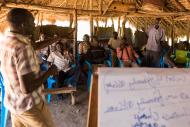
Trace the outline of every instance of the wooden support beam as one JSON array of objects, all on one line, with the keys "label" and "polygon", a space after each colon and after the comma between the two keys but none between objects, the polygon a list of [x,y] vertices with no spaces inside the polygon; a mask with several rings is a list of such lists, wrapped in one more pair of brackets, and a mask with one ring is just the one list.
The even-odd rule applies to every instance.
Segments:
[{"label": "wooden support beam", "polygon": [[78,0],[75,0],[74,8],[77,9],[77,4]]},{"label": "wooden support beam", "polygon": [[70,22],[69,27],[72,28],[73,22],[73,17],[74,19],[73,14],[70,14]]},{"label": "wooden support beam", "polygon": [[127,21],[127,19],[125,15],[123,18],[122,24],[121,37],[123,38],[125,35],[125,25]]},{"label": "wooden support beam", "polygon": [[175,34],[174,29],[175,23],[173,19],[172,18],[172,23],[171,34],[172,46],[172,52],[174,49],[174,39],[175,35],[173,34]]},{"label": "wooden support beam", "polygon": [[[91,15],[90,15],[90,34],[91,40],[90,38],[91,42],[92,45],[93,41],[93,37],[94,33],[93,34],[94,30],[93,20],[93,16]],[[93,0],[90,0],[90,8],[92,11],[93,7]]]},{"label": "wooden support beam", "polygon": [[105,27],[107,27],[107,23],[108,21],[106,17],[105,22]]},{"label": "wooden support beam", "polygon": [[187,24],[187,40],[189,43],[190,35],[190,21],[188,21]]},{"label": "wooden support beam", "polygon": [[85,10],[86,8],[88,11],[89,4],[89,0],[87,0],[86,6]]},{"label": "wooden support beam", "polygon": [[68,0],[65,1],[65,6],[63,7],[67,7],[68,3]]},{"label": "wooden support beam", "polygon": [[99,7],[100,15],[102,15],[102,10],[103,0],[99,0]]},{"label": "wooden support beam", "polygon": [[120,25],[121,17],[118,17],[118,35],[121,36],[121,26]]},{"label": "wooden support beam", "polygon": [[170,16],[168,17],[175,16],[179,16],[186,15],[190,15],[190,11],[180,12],[160,12],[156,13],[152,12],[140,11],[137,12],[142,14],[156,16],[165,17]]},{"label": "wooden support beam", "polygon": [[[0,3],[1,9],[2,10],[8,10],[12,8],[22,8],[30,10],[35,10],[43,12],[51,13],[56,14],[72,14],[75,9],[76,11],[76,9],[72,8],[56,7],[49,6],[45,6],[33,4],[27,4],[17,3],[7,2],[5,7],[4,5],[3,7],[3,3]],[[100,16],[99,11],[100,10],[89,10],[81,9],[77,9],[77,12],[78,15],[89,15],[91,14],[95,16]],[[115,11],[107,11],[107,14],[118,14],[116,15],[121,14],[119,15],[126,13],[130,11],[125,12]]]},{"label": "wooden support beam", "polygon": [[73,49],[73,56],[75,56],[75,58],[74,61],[75,59],[74,63],[78,62],[77,61],[77,51],[78,47],[77,38],[77,31],[78,27],[77,16],[77,10],[75,10],[73,16],[74,14],[74,30],[75,28],[74,36]]},{"label": "wooden support beam", "polygon": [[113,17],[111,17],[112,24],[112,28],[114,29],[115,32],[115,29]]},{"label": "wooden support beam", "polygon": [[90,38],[91,42],[92,45],[93,41],[93,34],[94,36],[93,30],[94,32],[93,26],[94,28],[93,21],[93,17],[94,16],[90,15],[90,34],[91,40]]},{"label": "wooden support beam", "polygon": [[83,0],[82,9],[84,9],[84,6],[86,2],[86,0]]},{"label": "wooden support beam", "polygon": [[89,2],[90,6],[90,10],[93,10],[93,0],[89,0],[90,4]]},{"label": "wooden support beam", "polygon": [[104,11],[102,15],[105,15],[109,8],[113,2],[115,0],[111,0],[108,5],[106,9]]}]

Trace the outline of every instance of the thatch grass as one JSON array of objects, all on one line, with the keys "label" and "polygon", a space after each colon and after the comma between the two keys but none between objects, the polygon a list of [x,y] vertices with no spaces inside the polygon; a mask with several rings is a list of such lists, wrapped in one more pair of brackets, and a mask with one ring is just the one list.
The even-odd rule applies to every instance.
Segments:
[{"label": "thatch grass", "polygon": [[[165,0],[165,5],[163,9],[163,12],[152,14],[154,13],[144,12],[142,10],[142,1],[144,0],[113,0],[116,1],[120,1],[121,3],[121,7],[123,7],[122,1],[123,2],[124,2],[126,6],[128,3],[134,3],[136,10],[127,10],[127,6],[123,8],[126,9],[121,12],[121,10],[117,10],[118,7],[114,10],[111,4],[109,9],[108,6],[109,2],[110,4],[110,0],[103,0],[101,3],[101,0],[32,0],[34,1],[28,0],[6,0],[7,3],[3,4],[2,5],[2,9],[0,15],[0,30],[2,31],[5,27],[6,26],[4,21],[5,21],[6,14],[10,7],[14,7],[16,5],[9,5],[10,2],[18,3],[16,7],[20,7],[19,5],[20,3],[25,4],[27,5],[23,7],[30,9],[36,17],[37,18],[39,14],[43,14],[43,19],[50,20],[61,20],[68,19],[70,14],[74,14],[72,10],[76,9],[78,10],[78,14],[81,15],[86,16],[88,19],[90,14],[92,14],[96,17],[104,17],[129,15],[132,17],[127,18],[132,24],[138,28],[145,27],[153,23],[156,16],[157,17],[162,17],[163,21],[162,20],[162,25],[166,31],[166,35],[170,36],[171,34],[172,25],[174,25],[175,37],[180,36],[187,35],[189,26],[190,10],[190,4],[189,0]],[[33,5],[39,5],[39,7],[34,9]],[[100,15],[104,12],[106,14],[104,15]],[[102,13],[100,11],[102,8]],[[44,10],[45,8],[46,12]]]}]

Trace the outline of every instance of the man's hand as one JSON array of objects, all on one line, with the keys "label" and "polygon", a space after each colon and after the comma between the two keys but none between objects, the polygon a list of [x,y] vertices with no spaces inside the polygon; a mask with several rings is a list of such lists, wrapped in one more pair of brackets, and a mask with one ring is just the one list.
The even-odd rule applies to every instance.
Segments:
[{"label": "man's hand", "polygon": [[49,70],[50,75],[57,75],[58,74],[58,70],[56,66],[54,65],[53,65],[49,68],[48,72]]},{"label": "man's hand", "polygon": [[60,39],[62,38],[57,37],[56,38],[52,38],[47,40],[41,41],[37,43],[32,44],[32,45],[34,49],[35,50],[39,50],[44,48],[54,43],[56,43],[62,40]]}]

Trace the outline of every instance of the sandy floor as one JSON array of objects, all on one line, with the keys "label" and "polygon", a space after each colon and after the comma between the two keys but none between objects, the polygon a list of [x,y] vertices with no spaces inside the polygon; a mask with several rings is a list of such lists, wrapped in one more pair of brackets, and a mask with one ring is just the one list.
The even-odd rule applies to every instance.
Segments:
[{"label": "sandy floor", "polygon": [[[88,102],[88,94],[86,91],[88,90],[78,90],[80,91],[76,93],[76,105],[73,106],[69,103],[71,103],[70,94],[64,95],[63,100],[59,100],[58,101],[57,96],[54,96],[52,101],[50,105],[49,105],[54,121],[56,125],[56,127],[85,127],[86,125],[87,118]],[[11,127],[11,119],[9,116],[8,120],[7,127]]]}]

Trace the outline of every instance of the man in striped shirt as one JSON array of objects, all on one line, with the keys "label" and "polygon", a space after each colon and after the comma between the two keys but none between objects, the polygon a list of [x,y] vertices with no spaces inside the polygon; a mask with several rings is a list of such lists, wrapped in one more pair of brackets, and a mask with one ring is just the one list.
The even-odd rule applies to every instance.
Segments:
[{"label": "man in striped shirt", "polygon": [[33,32],[35,27],[33,15],[28,11],[24,9],[16,8],[18,9],[13,9],[8,13],[7,20],[9,24],[10,30],[6,35],[4,39],[0,43],[1,43],[0,52],[1,70],[4,78],[5,84],[5,106],[10,110],[12,119],[12,126],[15,127],[54,127],[50,112],[48,108],[44,102],[42,93],[43,87],[42,83],[47,79],[49,75],[53,75],[57,73],[57,67],[53,66],[46,72],[42,74],[39,69],[39,64],[34,50],[44,46],[39,46],[32,42],[31,38],[33,37]]}]

